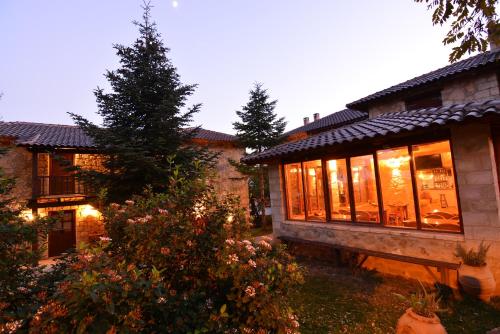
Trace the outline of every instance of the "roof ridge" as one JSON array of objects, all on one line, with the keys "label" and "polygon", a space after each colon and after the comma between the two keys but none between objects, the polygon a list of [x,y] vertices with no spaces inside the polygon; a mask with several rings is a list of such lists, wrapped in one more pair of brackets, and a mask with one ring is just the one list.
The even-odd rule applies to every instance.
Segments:
[{"label": "roof ridge", "polygon": [[353,141],[399,133],[413,131],[431,126],[441,126],[452,123],[460,122],[470,119],[483,117],[490,114],[500,115],[500,99],[491,99],[479,102],[475,101],[467,103],[455,104],[438,108],[428,108],[392,113],[388,113],[369,119],[363,120],[333,129],[324,131],[301,140],[281,144],[273,147],[259,154],[252,154],[245,157],[241,160],[247,163],[256,163],[288,155],[292,153],[315,149],[322,147],[335,145]]},{"label": "roof ridge", "polygon": [[346,106],[350,108],[354,108],[363,104],[404,90],[409,89],[451,76],[460,73],[483,66],[498,60],[500,55],[500,49],[498,50],[489,50],[451,64],[429,71],[383,89],[378,90],[364,97],[349,103]]},{"label": "roof ridge", "polygon": [[18,124],[33,125],[52,126],[70,127],[73,128],[81,128],[77,125],[62,124],[50,123],[33,122],[23,121],[0,121],[0,123]]}]

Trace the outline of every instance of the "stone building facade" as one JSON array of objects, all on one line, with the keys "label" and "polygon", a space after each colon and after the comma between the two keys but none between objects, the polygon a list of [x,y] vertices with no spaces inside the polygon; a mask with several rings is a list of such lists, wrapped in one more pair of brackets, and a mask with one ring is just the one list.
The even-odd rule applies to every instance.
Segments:
[{"label": "stone building facade", "polygon": [[[55,256],[65,249],[77,246],[81,242],[87,242],[97,238],[104,233],[104,229],[100,212],[90,204],[94,195],[75,178],[74,173],[67,169],[67,164],[93,170],[102,170],[103,166],[102,156],[92,148],[91,143],[79,128],[60,125],[17,122],[0,122],[0,135],[1,145],[8,148],[7,153],[0,157],[0,166],[7,176],[16,178],[16,184],[11,196],[16,199],[18,205],[27,208],[23,213],[28,219],[34,216],[57,216],[56,229],[49,234],[48,242],[41,239],[41,244],[47,244],[47,256]],[[249,204],[247,179],[228,163],[228,158],[238,161],[244,155],[244,150],[237,145],[235,137],[227,134],[201,129],[193,140],[195,144],[208,146],[210,150],[220,153],[213,181],[219,195],[238,195],[242,207],[246,209]]]},{"label": "stone building facade", "polygon": [[[347,105],[347,107],[364,111],[370,118],[291,143],[244,159],[248,163],[268,163],[273,219],[273,233],[279,238],[352,248],[420,259],[428,259],[450,263],[460,263],[453,253],[458,243],[468,248],[476,247],[482,242],[491,245],[487,260],[497,281],[497,293],[500,294],[500,218],[499,157],[500,150],[499,131],[500,120],[499,51],[495,50],[468,59],[470,67],[460,63],[448,66],[376,93]],[[385,181],[381,179],[381,154],[402,147],[409,149],[409,157],[419,148],[419,143],[432,142],[445,139],[450,145],[450,176],[454,176],[452,192],[456,192],[458,216],[453,218],[461,226],[454,231],[436,231],[424,228],[424,216],[417,218],[417,226],[390,226],[385,201],[389,196],[384,194]],[[345,222],[334,219],[334,204],[330,204],[332,193],[328,188],[333,187],[329,172],[330,159],[345,159],[354,165],[354,158],[372,149],[376,183],[381,216],[378,223],[359,223],[355,201],[351,201],[351,213]],[[369,256],[362,266],[383,272],[433,282],[440,275],[435,268],[373,256]],[[309,205],[307,164],[318,160],[323,169],[323,185],[316,190],[325,189],[326,218],[309,217],[307,211]],[[413,168],[409,185],[412,189],[416,208],[420,210],[426,199],[420,193],[429,193],[433,190],[422,190],[425,175],[416,169],[415,158],[406,158],[409,168]],[[301,182],[303,195],[292,197],[287,166],[302,166],[303,177]],[[290,210],[300,210],[290,202],[295,200],[305,204],[305,218],[291,218]],[[357,195],[352,190],[358,177],[351,165],[348,181],[350,197]],[[422,97],[421,106],[407,111],[409,98],[415,104],[415,96]],[[452,272],[450,284],[456,287],[456,272]],[[436,208],[447,207],[449,203],[438,203]],[[449,189],[435,191],[443,195]]]}]

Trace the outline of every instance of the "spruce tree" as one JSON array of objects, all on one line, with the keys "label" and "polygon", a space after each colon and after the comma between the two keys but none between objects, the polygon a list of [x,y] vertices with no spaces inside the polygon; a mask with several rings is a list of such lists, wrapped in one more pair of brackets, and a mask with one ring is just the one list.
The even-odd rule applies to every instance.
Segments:
[{"label": "spruce tree", "polygon": [[[286,123],[284,118],[278,118],[274,110],[278,100],[271,100],[267,90],[262,87],[262,84],[256,83],[249,94],[249,100],[247,104],[243,106],[241,111],[236,111],[242,122],[234,122],[233,126],[237,133],[238,140],[242,146],[254,152],[261,152],[281,142]],[[259,196],[258,200],[260,216],[260,224],[265,224],[265,213],[266,165],[259,164],[252,169],[246,168],[248,174],[257,176],[255,181],[258,185]],[[245,168],[240,168],[242,172]]]},{"label": "spruce tree", "polygon": [[[138,28],[140,36],[131,46],[113,45],[120,60],[120,67],[113,71],[107,71],[105,75],[111,87],[111,92],[105,92],[101,87],[94,90],[98,106],[98,113],[102,118],[104,126],[98,126],[80,116],[72,114],[74,120],[93,140],[98,152],[104,155],[104,170],[98,171],[80,170],[78,175],[85,183],[100,187],[106,187],[109,201],[122,201],[134,194],[140,194],[147,186],[156,192],[164,191],[172,170],[171,165],[188,166],[195,159],[211,164],[216,157],[205,149],[190,145],[190,141],[195,135],[199,128],[189,128],[193,115],[200,110],[200,104],[196,104],[184,111],[187,98],[193,94],[196,85],[182,85],[176,69],[167,56],[169,49],[164,45],[155,23],[151,22],[150,7],[147,2],[144,7],[143,22],[133,22]],[[189,170],[184,167],[179,170]]]}]

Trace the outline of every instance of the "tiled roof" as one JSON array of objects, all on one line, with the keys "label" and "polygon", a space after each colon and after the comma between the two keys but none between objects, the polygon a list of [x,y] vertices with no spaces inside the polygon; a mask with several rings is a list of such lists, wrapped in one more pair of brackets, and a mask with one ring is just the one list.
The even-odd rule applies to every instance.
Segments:
[{"label": "tiled roof", "polygon": [[63,147],[84,148],[91,148],[94,146],[92,140],[84,133],[82,129],[76,126],[66,125],[23,122],[0,122],[0,136],[4,136],[15,137],[17,145],[30,146]]},{"label": "tiled roof", "polygon": [[468,119],[479,118],[491,114],[495,114],[500,115],[500,100],[490,100],[490,101],[479,103],[469,103],[437,108],[430,108],[382,114],[374,118],[365,120],[328,131],[298,141],[281,144],[271,148],[259,154],[252,154],[247,156],[242,159],[243,162],[251,164],[280,158],[304,151],[333,146],[339,144],[353,142],[369,138],[380,137],[387,135],[413,131],[433,126],[442,126],[454,122],[461,122]]},{"label": "tiled roof", "polygon": [[200,139],[204,140],[222,142],[233,142],[237,140],[236,136],[220,132],[200,128],[197,133],[195,137],[196,139]]},{"label": "tiled roof", "polygon": [[[16,138],[16,144],[23,146],[38,146],[60,148],[94,148],[93,140],[85,134],[82,129],[77,126],[54,124],[50,124],[27,122],[0,122],[0,136],[11,137]],[[235,141],[237,137],[227,134],[200,128],[195,138],[211,141]]]},{"label": "tiled roof", "polygon": [[478,69],[485,66],[496,63],[500,60],[500,50],[488,51],[458,62],[419,76],[377,92],[355,101],[347,104],[347,108],[357,108],[369,102],[372,102],[377,99],[384,97],[409,89],[424,85],[472,70]]},{"label": "tiled roof", "polygon": [[351,109],[344,109],[344,110],[336,112],[321,118],[318,120],[294,129],[285,133],[284,136],[288,136],[296,133],[303,132],[317,132],[329,128],[337,127],[367,118],[369,116],[364,112],[359,111]]}]

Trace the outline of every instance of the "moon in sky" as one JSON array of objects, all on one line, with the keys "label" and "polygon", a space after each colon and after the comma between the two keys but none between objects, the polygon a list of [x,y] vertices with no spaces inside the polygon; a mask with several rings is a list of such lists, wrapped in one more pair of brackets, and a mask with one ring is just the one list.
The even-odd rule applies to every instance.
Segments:
[{"label": "moon in sky", "polygon": [[177,8],[178,6],[178,1],[174,0],[172,2],[172,6],[173,8]]}]

